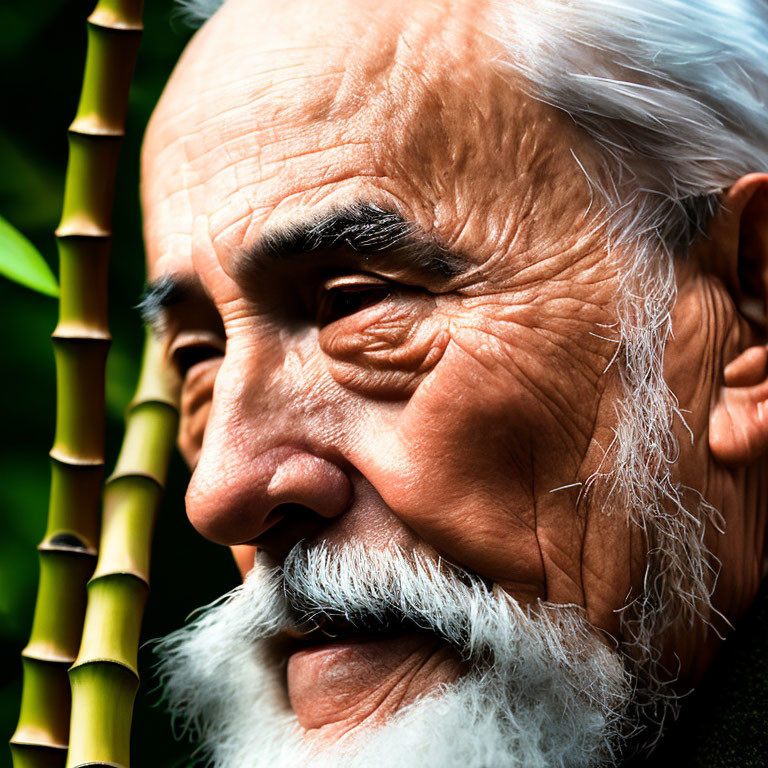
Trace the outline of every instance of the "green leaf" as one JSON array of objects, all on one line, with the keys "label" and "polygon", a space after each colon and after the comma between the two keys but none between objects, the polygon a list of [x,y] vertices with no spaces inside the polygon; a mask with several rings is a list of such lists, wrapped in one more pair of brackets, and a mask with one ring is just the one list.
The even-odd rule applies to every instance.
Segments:
[{"label": "green leaf", "polygon": [[0,216],[0,273],[11,280],[31,289],[52,297],[56,297],[60,294],[57,281],[45,260],[29,240],[4,219]]}]

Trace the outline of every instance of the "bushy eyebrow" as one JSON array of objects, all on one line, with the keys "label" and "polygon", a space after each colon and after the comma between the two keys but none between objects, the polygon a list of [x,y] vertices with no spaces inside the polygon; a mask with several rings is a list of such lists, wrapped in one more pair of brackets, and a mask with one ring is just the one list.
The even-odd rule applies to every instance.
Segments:
[{"label": "bushy eyebrow", "polygon": [[[233,267],[236,276],[248,280],[270,261],[300,260],[312,255],[337,250],[345,250],[362,257],[363,261],[403,268],[435,278],[449,279],[461,275],[472,266],[467,258],[447,248],[396,212],[366,202],[352,204],[309,219],[303,222],[292,222],[280,228],[263,233],[256,246],[238,258]],[[176,305],[185,303],[204,293],[196,277],[165,275],[147,286],[137,307],[144,322],[160,336],[165,330],[166,310]]]},{"label": "bushy eyebrow", "polygon": [[433,237],[395,211],[383,209],[371,203],[362,202],[335,209],[302,222],[292,222],[280,228],[263,233],[256,245],[238,259],[234,267],[238,275],[246,278],[263,267],[265,262],[301,259],[310,255],[337,250],[345,250],[362,257],[364,261],[382,262],[444,279],[459,276],[471,266],[467,259],[442,245]]},{"label": "bushy eyebrow", "polygon": [[195,293],[194,286],[195,280],[188,277],[178,277],[166,275],[147,285],[136,308],[139,312],[144,323],[152,329],[156,334],[161,335],[165,328],[165,311],[172,306],[185,302]]}]

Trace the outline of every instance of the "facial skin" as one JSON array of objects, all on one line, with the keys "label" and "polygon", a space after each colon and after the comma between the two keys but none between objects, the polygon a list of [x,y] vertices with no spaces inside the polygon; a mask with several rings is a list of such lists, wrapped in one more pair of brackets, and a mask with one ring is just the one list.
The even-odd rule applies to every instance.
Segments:
[{"label": "facial skin", "polygon": [[[185,287],[171,293],[162,321],[169,354],[184,374],[180,449],[194,471],[187,496],[188,516],[203,535],[232,547],[245,575],[258,545],[279,562],[299,538],[400,545],[447,558],[508,591],[523,604],[538,600],[582,606],[594,627],[620,637],[619,609],[641,590],[646,558],[643,536],[600,487],[581,495],[583,484],[600,468],[613,435],[621,390],[609,328],[616,323],[622,253],[611,254],[589,213],[590,191],[570,149],[589,159],[591,149],[562,115],[526,96],[496,61],[502,54],[477,2],[230,1],[195,38],[175,72],[149,127],[143,157],[143,194],[150,281],[170,276]],[[714,605],[733,620],[748,607],[763,574],[766,355],[764,332],[739,312],[739,231],[763,212],[766,181],[755,175],[734,185],[708,239],[678,271],[679,295],[664,371],[694,434],[675,424],[681,452],[673,473],[724,513],[727,532],[708,531],[706,542],[722,564]],[[289,659],[287,690],[301,726],[335,736],[382,719],[429,688],[460,676],[462,666],[450,649],[418,634],[378,642],[374,654],[363,644],[340,644]],[[343,215],[353,221],[394,211],[413,226],[415,242],[447,260],[452,269],[413,265],[416,246],[362,255],[342,245],[314,252],[288,233]],[[659,643],[681,658],[681,680],[695,682],[710,661],[717,639],[703,628],[673,632]],[[751,263],[762,259],[764,239],[751,227]]]}]

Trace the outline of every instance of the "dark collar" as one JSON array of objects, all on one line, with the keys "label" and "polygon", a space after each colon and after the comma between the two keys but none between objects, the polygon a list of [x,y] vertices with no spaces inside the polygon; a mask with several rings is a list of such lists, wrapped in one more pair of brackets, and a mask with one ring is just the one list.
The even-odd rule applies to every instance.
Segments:
[{"label": "dark collar", "polygon": [[720,649],[710,671],[694,693],[683,701],[679,720],[671,725],[657,749],[644,760],[627,762],[626,768],[726,768],[766,768],[768,764],[768,584],[764,584],[748,613],[738,623]]}]

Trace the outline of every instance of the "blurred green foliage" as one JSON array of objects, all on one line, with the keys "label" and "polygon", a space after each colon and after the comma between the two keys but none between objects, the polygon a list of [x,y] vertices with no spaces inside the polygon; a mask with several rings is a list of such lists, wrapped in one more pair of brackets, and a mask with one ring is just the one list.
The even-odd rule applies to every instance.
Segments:
[{"label": "blurred green foliage", "polygon": [[25,236],[0,216],[0,274],[14,281],[31,289],[52,297],[58,297],[59,291],[57,282],[50,268],[44,258]]},{"label": "blurred green foliage", "polygon": [[[50,335],[56,323],[56,301],[0,278],[0,308],[6,333],[0,390],[1,421],[0,480],[0,735],[7,741],[16,725],[21,685],[19,655],[29,634],[38,570],[36,548],[45,528],[49,475],[47,454],[53,438],[55,379]],[[14,0],[0,3],[0,77],[4,101],[0,121],[0,214],[29,238],[57,273],[54,232],[59,219],[67,150],[66,130],[75,113],[85,55],[86,19],[96,0],[39,0],[32,5]],[[141,137],[150,112],[191,32],[174,16],[171,0],[155,0],[146,4],[145,27],[131,99],[127,137],[122,150],[114,217],[114,234],[110,271],[110,322],[113,339],[108,365],[107,406],[108,410],[107,465],[111,467],[119,447],[123,412],[135,384],[143,332],[135,309],[144,281],[138,189],[138,160]],[[174,462],[155,537],[151,594],[144,622],[143,640],[158,637],[181,625],[191,610],[212,600],[237,582],[236,571],[227,550],[204,541],[189,525],[183,511],[183,495],[188,476],[178,457]],[[151,677],[152,652],[145,648],[140,653],[144,681],[137,700],[132,748],[134,765],[144,767],[186,765],[190,746],[174,739]],[[11,765],[9,751],[0,747],[0,768]]]}]

